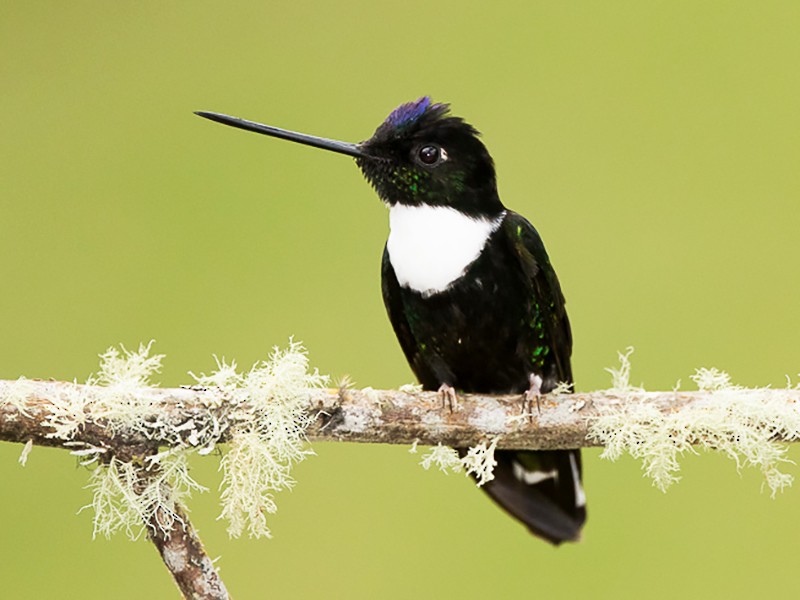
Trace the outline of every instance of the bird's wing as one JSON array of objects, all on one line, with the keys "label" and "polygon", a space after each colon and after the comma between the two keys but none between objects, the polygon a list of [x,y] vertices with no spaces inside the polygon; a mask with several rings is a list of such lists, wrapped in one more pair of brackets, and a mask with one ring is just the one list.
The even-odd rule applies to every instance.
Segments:
[{"label": "bird's wing", "polygon": [[531,314],[536,315],[530,324],[529,338],[531,350],[535,350],[538,340],[547,341],[547,358],[546,363],[555,369],[553,385],[558,382],[572,383],[571,363],[572,339],[570,326],[565,307],[565,300],[558,280],[541,239],[533,225],[520,215],[512,211],[508,211],[502,225],[504,234],[510,245],[512,253],[518,260],[530,290]]},{"label": "bird's wing", "polygon": [[411,368],[419,379],[421,374],[420,369],[422,362],[419,349],[410,327],[405,313],[400,286],[390,260],[387,248],[385,246],[382,261],[382,293],[384,302],[389,318],[401,347]]},{"label": "bird's wing", "polygon": [[[526,525],[532,533],[555,544],[579,539],[581,530],[586,518],[586,501],[581,482],[581,459],[579,450],[560,450],[556,451],[496,451],[495,478],[483,488],[499,505]],[[528,291],[530,322],[523,340],[532,362],[532,371],[541,374],[543,381],[542,392],[548,392],[559,382],[572,383],[570,359],[572,346],[571,332],[561,288],[538,232],[526,219],[509,210],[501,227],[513,253],[519,263],[523,279]]]}]

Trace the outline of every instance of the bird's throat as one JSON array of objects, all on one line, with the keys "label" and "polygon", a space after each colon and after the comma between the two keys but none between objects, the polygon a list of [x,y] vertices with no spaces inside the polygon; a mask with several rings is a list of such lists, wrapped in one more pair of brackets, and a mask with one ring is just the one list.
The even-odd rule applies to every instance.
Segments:
[{"label": "bird's throat", "polygon": [[428,296],[442,292],[463,275],[469,265],[478,258],[492,233],[499,227],[505,216],[505,211],[492,219],[471,216],[452,208],[441,206],[409,206],[397,204],[390,208],[390,233],[387,246],[390,261],[400,285]]}]

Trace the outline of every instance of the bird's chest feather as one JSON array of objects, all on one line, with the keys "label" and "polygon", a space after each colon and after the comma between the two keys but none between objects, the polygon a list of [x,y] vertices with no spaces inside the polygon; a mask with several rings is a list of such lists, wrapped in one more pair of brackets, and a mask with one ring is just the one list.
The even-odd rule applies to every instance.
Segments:
[{"label": "bird's chest feather", "polygon": [[411,363],[416,375],[428,389],[435,389],[443,382],[465,391],[482,392],[516,392],[526,388],[529,369],[524,337],[525,329],[525,303],[520,290],[509,271],[493,269],[492,250],[486,250],[468,267],[466,272],[444,291],[426,297],[408,288],[398,289],[403,307],[403,316],[413,341]]},{"label": "bird's chest feather", "polygon": [[[398,306],[402,307],[399,320],[407,334],[406,345],[412,367],[422,383],[433,389],[444,381],[467,391],[517,391],[526,387],[528,374],[524,335],[526,327],[529,304],[522,274],[499,236],[503,232],[497,232],[493,238],[490,234],[474,255],[464,253],[459,261],[452,261],[451,276],[438,282],[441,291],[431,292],[431,285],[422,285],[422,281],[414,280],[421,291],[407,284],[396,290]],[[395,260],[391,266],[400,281]]]},{"label": "bird's chest feather", "polygon": [[499,227],[504,215],[494,219],[474,218],[449,207],[394,205],[390,211],[390,233],[387,246],[390,261],[401,286],[417,292],[426,297],[442,292],[452,285],[480,255],[492,233]]}]

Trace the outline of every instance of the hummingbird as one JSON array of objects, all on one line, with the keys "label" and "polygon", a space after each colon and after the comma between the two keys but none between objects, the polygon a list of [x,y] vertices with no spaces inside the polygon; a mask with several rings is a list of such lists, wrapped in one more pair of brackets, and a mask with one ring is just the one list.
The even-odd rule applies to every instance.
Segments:
[{"label": "hummingbird", "polygon": [[[351,156],[389,211],[390,232],[382,256],[382,294],[388,316],[410,367],[425,390],[438,391],[444,399],[456,400],[456,392],[495,394],[521,394],[529,401],[553,390],[560,382],[573,384],[571,367],[572,337],[562,290],[539,233],[527,219],[504,206],[498,194],[494,163],[477,130],[460,117],[452,115],[448,104],[435,103],[427,96],[395,108],[366,141],[351,143],[308,135],[218,113],[196,112],[199,116],[234,127]],[[586,499],[581,481],[582,471],[580,450],[534,451],[496,450],[494,478],[481,488],[502,508],[526,526],[531,533],[553,544],[578,540],[586,517]],[[458,449],[462,457],[468,449]]]}]

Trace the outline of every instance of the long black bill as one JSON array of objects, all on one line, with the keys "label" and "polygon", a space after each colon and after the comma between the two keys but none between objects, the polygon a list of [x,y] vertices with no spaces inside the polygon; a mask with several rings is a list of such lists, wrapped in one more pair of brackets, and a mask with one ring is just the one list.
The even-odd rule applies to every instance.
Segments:
[{"label": "long black bill", "polygon": [[234,127],[311,146],[355,157],[366,157],[359,144],[348,143],[291,131],[223,114],[198,110],[195,114],[204,118]]}]

